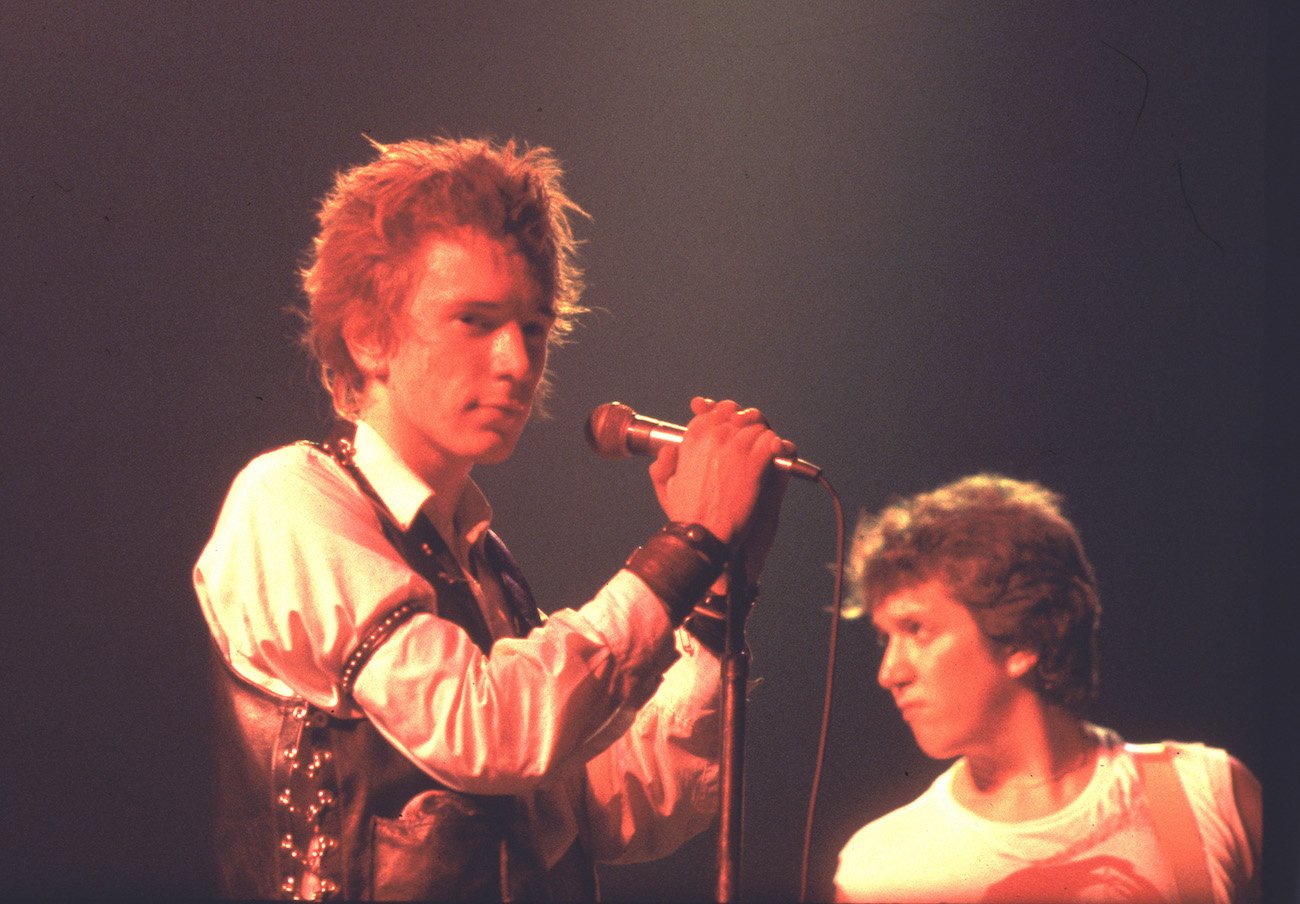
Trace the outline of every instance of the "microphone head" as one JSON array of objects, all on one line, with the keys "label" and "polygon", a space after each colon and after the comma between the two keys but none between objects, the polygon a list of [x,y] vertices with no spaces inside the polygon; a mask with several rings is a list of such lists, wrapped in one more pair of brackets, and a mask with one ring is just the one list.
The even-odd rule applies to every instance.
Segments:
[{"label": "microphone head", "polygon": [[593,450],[601,457],[612,460],[620,460],[630,457],[631,453],[627,444],[627,431],[636,416],[635,411],[628,406],[616,401],[597,406],[591,413],[585,426],[586,439]]}]

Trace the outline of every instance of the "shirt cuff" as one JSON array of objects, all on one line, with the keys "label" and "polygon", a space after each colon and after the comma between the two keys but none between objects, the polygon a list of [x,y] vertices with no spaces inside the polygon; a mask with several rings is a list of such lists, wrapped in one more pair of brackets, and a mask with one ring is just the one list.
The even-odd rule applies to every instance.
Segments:
[{"label": "shirt cuff", "polygon": [[644,662],[646,666],[662,674],[679,656],[675,638],[675,631],[664,605],[655,593],[634,573],[624,569],[615,574],[593,601],[581,609],[582,613],[601,634],[618,660],[625,662]]}]

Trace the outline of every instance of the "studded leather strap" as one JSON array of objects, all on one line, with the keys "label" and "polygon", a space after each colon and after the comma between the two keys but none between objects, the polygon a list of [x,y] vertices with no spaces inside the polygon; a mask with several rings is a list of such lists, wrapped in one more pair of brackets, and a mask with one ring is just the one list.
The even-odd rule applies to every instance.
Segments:
[{"label": "studded leather strap", "polygon": [[341,672],[340,687],[344,696],[351,697],[356,679],[360,670],[368,661],[376,650],[397,628],[419,612],[427,611],[426,607],[413,601],[408,601],[386,614],[379,622],[374,625],[358,644],[346,661]]}]

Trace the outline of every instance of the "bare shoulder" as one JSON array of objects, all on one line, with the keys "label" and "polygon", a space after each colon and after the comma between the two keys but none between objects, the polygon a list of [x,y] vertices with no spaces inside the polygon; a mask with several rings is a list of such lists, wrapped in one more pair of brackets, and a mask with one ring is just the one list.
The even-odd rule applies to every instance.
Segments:
[{"label": "bare shoulder", "polygon": [[1234,798],[1248,837],[1257,852],[1262,830],[1262,788],[1260,783],[1251,771],[1233,755],[1227,754]]},{"label": "bare shoulder", "polygon": [[1241,897],[1242,902],[1256,902],[1261,900],[1261,873],[1259,867],[1262,852],[1263,810],[1261,784],[1249,769],[1237,758],[1228,753],[1228,760],[1231,777],[1233,795],[1246,837],[1251,859],[1247,881]]}]

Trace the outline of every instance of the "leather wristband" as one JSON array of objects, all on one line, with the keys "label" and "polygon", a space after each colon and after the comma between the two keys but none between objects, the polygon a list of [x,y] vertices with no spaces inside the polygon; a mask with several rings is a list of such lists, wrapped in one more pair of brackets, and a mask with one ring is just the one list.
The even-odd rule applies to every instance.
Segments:
[{"label": "leather wristband", "polygon": [[691,613],[697,601],[701,599],[722,571],[730,557],[730,548],[702,525],[669,522],[629,556],[624,567],[636,575],[663,601],[673,626],[680,625]]},{"label": "leather wristband", "polygon": [[[704,646],[720,656],[725,652],[727,624],[727,594],[708,594],[696,605],[684,623],[684,627]],[[759,589],[758,584],[750,584],[739,600],[744,610],[744,617],[747,618],[758,595]]]}]

